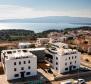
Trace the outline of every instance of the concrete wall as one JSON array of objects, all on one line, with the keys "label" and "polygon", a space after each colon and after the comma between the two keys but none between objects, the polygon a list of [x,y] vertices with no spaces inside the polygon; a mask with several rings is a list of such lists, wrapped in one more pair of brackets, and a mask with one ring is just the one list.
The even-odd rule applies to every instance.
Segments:
[{"label": "concrete wall", "polygon": [[[37,57],[32,57],[28,58],[17,59],[11,60],[6,60],[6,65],[5,66],[6,70],[5,73],[7,77],[7,80],[18,79],[16,78],[21,78],[21,76],[20,72],[21,72],[25,71],[24,76],[25,77],[32,76],[37,74]],[[31,72],[31,74],[30,75],[26,75],[26,72]],[[14,77],[15,74],[19,74],[19,77]],[[21,70],[21,67],[24,67],[24,70]],[[21,63],[21,65],[19,65],[19,60]],[[30,60],[30,63],[28,63],[28,60]],[[24,61],[26,61],[26,64],[24,64]],[[14,62],[16,62],[16,65],[14,65]],[[28,66],[30,66],[30,69],[28,69]],[[16,68],[16,71],[14,71],[14,68]]]}]

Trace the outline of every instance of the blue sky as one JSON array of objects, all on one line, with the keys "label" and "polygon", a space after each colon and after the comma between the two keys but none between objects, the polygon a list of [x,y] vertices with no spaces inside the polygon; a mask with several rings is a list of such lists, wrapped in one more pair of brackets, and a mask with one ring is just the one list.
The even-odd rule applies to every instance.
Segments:
[{"label": "blue sky", "polygon": [[5,19],[20,18],[33,18],[37,17],[52,16],[69,16],[84,17],[91,17],[91,0],[0,0],[0,19]]}]

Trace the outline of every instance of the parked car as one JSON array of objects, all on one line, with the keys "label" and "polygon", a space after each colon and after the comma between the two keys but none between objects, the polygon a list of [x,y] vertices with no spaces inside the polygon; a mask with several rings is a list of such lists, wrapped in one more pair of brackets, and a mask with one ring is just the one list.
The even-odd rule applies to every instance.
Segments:
[{"label": "parked car", "polygon": [[77,82],[78,80],[78,84],[86,84],[85,80],[83,79],[78,79]]},{"label": "parked car", "polygon": [[59,83],[62,84],[86,84],[85,80],[83,79],[80,79],[76,80],[67,80]]}]

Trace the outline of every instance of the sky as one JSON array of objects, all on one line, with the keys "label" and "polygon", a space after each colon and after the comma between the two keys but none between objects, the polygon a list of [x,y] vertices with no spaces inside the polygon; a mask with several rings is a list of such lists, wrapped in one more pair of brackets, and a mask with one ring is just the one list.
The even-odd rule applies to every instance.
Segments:
[{"label": "sky", "polygon": [[49,16],[65,16],[80,17],[91,17],[91,0],[0,0],[0,19],[17,19],[32,18],[40,17]]}]

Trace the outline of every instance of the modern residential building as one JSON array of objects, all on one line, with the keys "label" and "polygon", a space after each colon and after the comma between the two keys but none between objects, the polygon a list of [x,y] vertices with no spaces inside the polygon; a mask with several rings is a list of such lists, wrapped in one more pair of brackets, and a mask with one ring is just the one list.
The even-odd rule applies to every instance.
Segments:
[{"label": "modern residential building", "polygon": [[22,78],[30,76],[34,76],[37,75],[37,57],[33,54],[27,49],[15,49],[11,50],[3,50],[1,54],[1,60],[5,74],[6,74],[7,80],[18,79],[18,78]]},{"label": "modern residential building", "polygon": [[32,43],[26,42],[21,42],[18,44],[18,48],[22,49],[25,48],[30,48],[31,44]]},{"label": "modern residential building", "polygon": [[59,46],[61,47],[55,46],[53,44],[53,46],[46,50],[46,52],[45,50],[46,54],[45,58],[46,56],[46,61],[51,64],[52,68],[58,72],[59,73],[69,72],[77,69],[80,67],[80,52],[76,51],[78,50],[68,49],[66,44],[65,47],[61,46],[63,47]]}]

